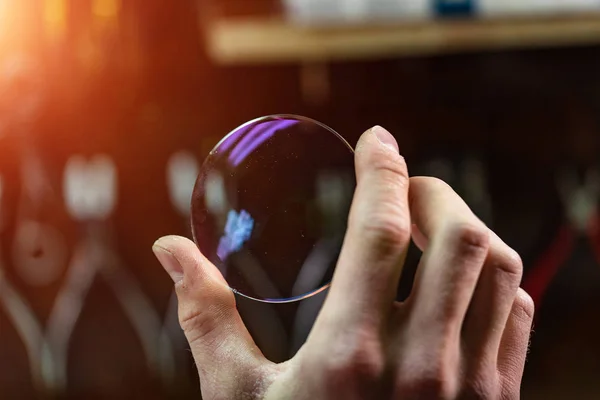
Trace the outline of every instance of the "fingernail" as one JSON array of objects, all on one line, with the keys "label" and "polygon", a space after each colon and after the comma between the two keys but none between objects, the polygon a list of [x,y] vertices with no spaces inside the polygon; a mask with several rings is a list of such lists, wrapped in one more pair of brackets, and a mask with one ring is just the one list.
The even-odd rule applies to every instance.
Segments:
[{"label": "fingernail", "polygon": [[172,253],[160,246],[155,243],[152,248],[155,255],[165,270],[170,276],[175,284],[179,282],[183,279],[184,275],[183,270],[181,265]]},{"label": "fingernail", "polygon": [[399,147],[396,140],[392,134],[384,128],[380,126],[376,126],[372,128],[372,131],[381,143],[396,152],[399,152]]}]

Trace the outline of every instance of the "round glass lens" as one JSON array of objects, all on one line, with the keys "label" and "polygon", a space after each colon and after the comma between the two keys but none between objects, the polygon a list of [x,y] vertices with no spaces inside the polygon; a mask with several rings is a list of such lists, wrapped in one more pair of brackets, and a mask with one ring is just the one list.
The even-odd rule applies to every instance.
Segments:
[{"label": "round glass lens", "polygon": [[299,116],[277,115],[256,119],[237,128],[220,141],[205,160],[193,192],[191,215],[194,240],[204,255],[219,268],[231,288],[240,295],[263,302],[292,302],[312,296],[326,289],[331,281],[345,234],[348,216],[355,187],[354,158],[352,147],[337,133],[319,122]]}]

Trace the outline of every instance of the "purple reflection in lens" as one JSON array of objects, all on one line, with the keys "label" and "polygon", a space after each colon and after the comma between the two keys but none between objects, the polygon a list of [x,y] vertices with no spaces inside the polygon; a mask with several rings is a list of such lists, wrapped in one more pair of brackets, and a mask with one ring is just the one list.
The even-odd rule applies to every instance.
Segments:
[{"label": "purple reflection in lens", "polygon": [[[274,135],[278,131],[288,128],[298,123],[298,121],[290,120],[282,120],[280,121],[276,121],[270,124],[266,130],[263,130],[263,133],[257,138],[245,149],[233,160],[233,165],[237,166],[251,153],[259,146]],[[238,146],[237,150],[242,146]]]},{"label": "purple reflection in lens", "polygon": [[[253,125],[249,127],[249,129],[244,131],[244,136],[236,145],[232,150],[229,156],[229,159],[232,163],[239,155],[258,135],[268,128],[268,126],[263,126],[267,124],[261,124],[259,125]],[[237,133],[231,134],[236,136]]]},{"label": "purple reflection in lens", "polygon": [[219,147],[219,150],[224,152],[229,150],[239,138],[246,134],[252,127],[250,126],[245,128],[241,128],[225,138]]},{"label": "purple reflection in lens", "polygon": [[[327,288],[332,278],[344,235],[355,184],[353,150],[334,130],[307,118],[288,115],[276,115],[253,120],[233,131],[211,151],[204,164],[195,187],[192,202],[192,225],[193,237],[201,251],[220,271],[230,287],[239,295],[258,301],[277,303],[296,301],[316,295]],[[338,201],[334,207],[323,204],[319,183],[325,175],[347,183],[330,188]],[[222,178],[219,186],[208,184],[209,177],[217,175]],[[211,200],[220,197],[225,207],[211,207]]]}]

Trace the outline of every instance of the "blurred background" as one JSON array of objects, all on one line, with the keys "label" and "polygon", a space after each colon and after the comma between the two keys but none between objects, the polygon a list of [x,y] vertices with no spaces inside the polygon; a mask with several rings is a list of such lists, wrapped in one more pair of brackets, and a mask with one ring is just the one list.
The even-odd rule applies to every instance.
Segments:
[{"label": "blurred background", "polygon": [[[189,195],[200,164],[219,139],[241,123],[269,113],[295,113],[327,123],[353,144],[364,130],[378,123],[395,133],[413,174],[433,175],[447,180],[494,230],[523,256],[526,268],[523,284],[537,302],[537,320],[523,388],[523,399],[595,399],[600,397],[600,240],[597,210],[600,183],[600,3],[596,0],[177,0],[1,0],[0,5],[0,396],[7,399],[200,399],[196,368],[177,323],[171,282],[153,256],[150,246],[161,234],[189,235]],[[259,345],[271,360],[284,361],[300,346],[310,324],[296,327],[293,315],[314,316],[323,298],[315,298],[300,306],[257,305],[241,300],[238,305]]]}]

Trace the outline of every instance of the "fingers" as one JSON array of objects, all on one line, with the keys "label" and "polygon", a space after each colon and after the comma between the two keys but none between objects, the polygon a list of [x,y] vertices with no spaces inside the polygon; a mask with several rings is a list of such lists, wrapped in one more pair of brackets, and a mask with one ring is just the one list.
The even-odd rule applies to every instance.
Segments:
[{"label": "fingers", "polygon": [[158,240],[153,247],[153,251],[164,268],[174,280],[179,303],[179,320],[191,347],[192,352],[200,373],[202,385],[220,385],[224,388],[240,387],[236,382],[222,381],[235,378],[236,374],[230,371],[237,371],[243,375],[265,361],[245,327],[236,309],[234,296],[217,268],[204,258],[194,243],[182,237],[169,236]]},{"label": "fingers", "polygon": [[412,224],[412,238],[414,243],[419,249],[419,250],[423,251],[427,248],[429,240],[428,239],[420,230],[416,224]]},{"label": "fingers", "polygon": [[397,143],[390,133],[378,126],[364,133],[357,146],[355,159],[357,180],[357,185],[349,218],[348,228],[343,247],[329,293],[316,327],[325,319],[332,323],[336,328],[343,329],[368,321],[368,325],[377,328],[391,306],[395,297],[402,265],[410,240],[410,213],[408,207],[408,187],[409,181],[406,163],[399,153]]},{"label": "fingers", "polygon": [[530,296],[523,290],[519,289],[515,299],[502,337],[498,359],[498,370],[503,381],[503,386],[507,392],[502,397],[508,399],[518,399],[521,382],[526,360],[534,315],[534,303]]},{"label": "fingers", "polygon": [[522,262],[518,254],[507,245],[494,233],[490,232],[490,250],[486,261],[465,322],[464,329],[465,341],[472,360],[476,360],[479,365],[469,366],[480,376],[485,369],[489,373],[495,372],[497,361],[497,357],[504,329],[512,309],[514,300],[520,285],[523,272]]},{"label": "fingers", "polygon": [[410,308],[410,318],[413,329],[441,340],[453,340],[456,348],[464,319],[489,249],[489,233],[487,228],[471,211],[461,198],[446,184],[436,178],[412,178],[410,186],[410,200],[412,220],[419,230],[427,239],[427,246],[420,263],[412,293],[407,303]]},{"label": "fingers", "polygon": [[[437,337],[446,354],[456,354],[463,352],[464,362],[462,366],[464,377],[475,393],[493,393],[498,382],[498,372],[503,377],[509,376],[500,386],[506,391],[513,392],[506,398],[518,398],[526,351],[533,314],[533,305],[528,295],[519,288],[523,271],[520,256],[492,232],[472,213],[462,199],[447,184],[432,178],[412,178],[410,196],[414,240],[424,252],[412,296],[408,303],[412,327],[420,332],[432,333],[433,341]],[[435,342],[429,340],[428,345],[432,352],[436,351]]]}]

